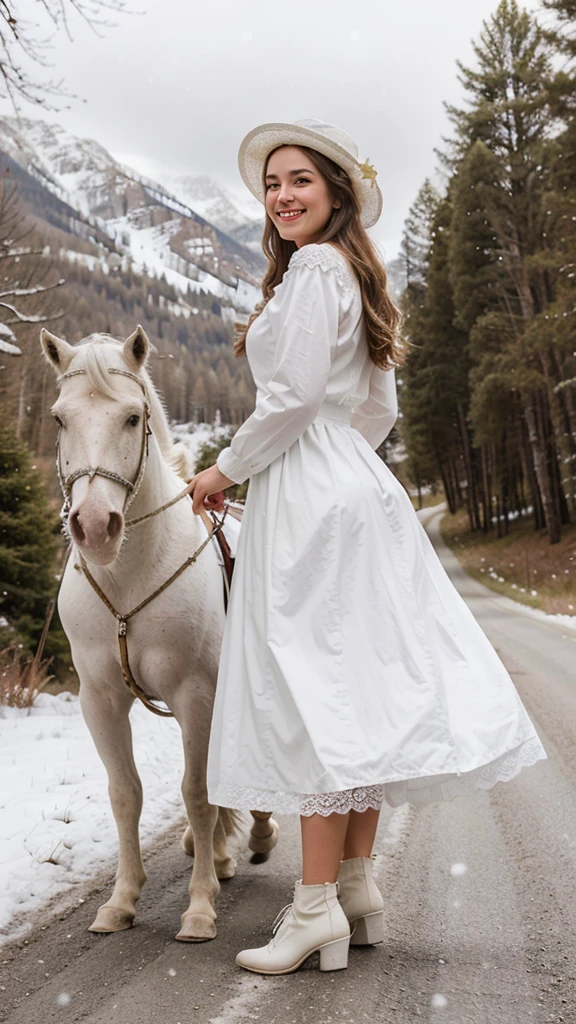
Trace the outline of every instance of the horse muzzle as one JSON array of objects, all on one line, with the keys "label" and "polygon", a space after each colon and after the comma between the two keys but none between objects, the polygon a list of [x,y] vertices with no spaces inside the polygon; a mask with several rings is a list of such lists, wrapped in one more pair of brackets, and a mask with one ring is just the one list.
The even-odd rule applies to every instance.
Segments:
[{"label": "horse muzzle", "polygon": [[124,517],[122,513],[106,508],[83,507],[81,503],[77,508],[71,508],[68,524],[71,538],[81,551],[87,561],[102,565],[106,565],[112,562],[117,557],[124,535]]}]

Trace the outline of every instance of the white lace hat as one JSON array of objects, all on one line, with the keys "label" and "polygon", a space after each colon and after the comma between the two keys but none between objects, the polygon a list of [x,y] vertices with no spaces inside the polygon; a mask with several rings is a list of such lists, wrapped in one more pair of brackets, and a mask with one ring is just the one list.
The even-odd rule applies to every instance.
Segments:
[{"label": "white lace hat", "polygon": [[352,181],[361,210],[361,221],[364,227],[370,227],[378,220],[382,209],[382,194],[376,182],[377,171],[367,160],[360,164],[357,145],[350,136],[336,126],[312,119],[287,123],[270,123],[261,125],[250,131],[241,144],[238,157],[239,170],[244,182],[255,197],[261,202],[265,202],[262,180],[262,169],[267,158],[272,151],[283,145],[305,146],[318,151],[346,170]]}]

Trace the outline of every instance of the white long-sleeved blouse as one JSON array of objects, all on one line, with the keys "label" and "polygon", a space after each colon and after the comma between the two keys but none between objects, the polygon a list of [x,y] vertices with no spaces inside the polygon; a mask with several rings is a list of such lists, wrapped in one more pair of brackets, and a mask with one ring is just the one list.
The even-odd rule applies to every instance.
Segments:
[{"label": "white long-sleeved blouse", "polygon": [[229,446],[220,453],[217,462],[222,473],[238,484],[263,470],[288,449],[314,421],[324,402],[344,406],[352,412],[351,426],[362,434],[373,448],[377,448],[389,433],[397,417],[397,405],[394,371],[379,369],[369,357],[363,320],[360,288],[352,270],[343,254],[329,243],[304,245],[293,255],[283,279],[262,312],[249,329],[246,344],[247,356],[257,389],[255,410],[238,430]]}]

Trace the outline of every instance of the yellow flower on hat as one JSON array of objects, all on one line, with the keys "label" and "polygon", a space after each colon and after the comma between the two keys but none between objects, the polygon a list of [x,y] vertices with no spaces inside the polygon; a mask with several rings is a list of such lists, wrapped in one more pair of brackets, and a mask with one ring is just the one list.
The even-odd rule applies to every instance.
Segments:
[{"label": "yellow flower on hat", "polygon": [[362,177],[366,179],[370,179],[372,183],[375,182],[378,173],[374,166],[370,164],[368,159],[363,163],[358,165],[362,173]]}]

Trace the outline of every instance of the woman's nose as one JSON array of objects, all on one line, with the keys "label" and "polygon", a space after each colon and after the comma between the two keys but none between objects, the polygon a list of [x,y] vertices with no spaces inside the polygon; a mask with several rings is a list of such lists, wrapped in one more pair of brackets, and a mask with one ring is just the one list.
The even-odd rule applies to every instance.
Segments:
[{"label": "woman's nose", "polygon": [[294,200],[293,193],[289,185],[281,185],[278,195],[279,202],[288,203]]}]

